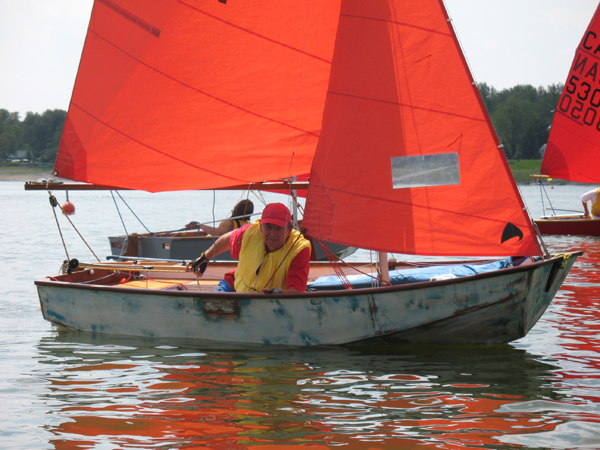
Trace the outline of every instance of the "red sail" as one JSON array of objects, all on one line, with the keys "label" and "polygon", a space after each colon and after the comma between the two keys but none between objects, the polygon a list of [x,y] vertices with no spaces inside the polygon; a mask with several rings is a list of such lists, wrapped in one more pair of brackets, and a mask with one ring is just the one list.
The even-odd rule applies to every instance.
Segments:
[{"label": "red sail", "polygon": [[533,229],[486,111],[469,71],[441,0],[343,0],[320,139],[312,169],[303,225],[310,235],[325,240],[375,250],[409,254],[483,256],[540,254]]},{"label": "red sail", "polygon": [[554,116],[552,127],[541,167],[541,172],[552,177],[584,183],[600,183],[600,172],[597,165],[600,159],[600,7],[599,5],[578,47]]},{"label": "red sail", "polygon": [[55,166],[58,176],[73,180],[155,192],[162,191],[216,188],[288,177],[309,172],[319,135],[339,12],[339,2],[280,1],[266,2],[210,0],[96,0]]}]

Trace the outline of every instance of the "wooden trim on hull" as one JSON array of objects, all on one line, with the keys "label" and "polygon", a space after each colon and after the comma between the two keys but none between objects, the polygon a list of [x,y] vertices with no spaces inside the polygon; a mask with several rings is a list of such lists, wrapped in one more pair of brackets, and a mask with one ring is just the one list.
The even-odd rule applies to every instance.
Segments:
[{"label": "wooden trim on hull", "polygon": [[[393,286],[359,289],[360,293],[364,295],[371,295],[379,293],[397,292],[407,290],[413,290],[424,287],[434,286],[438,287],[460,283],[464,283],[473,280],[495,277],[500,271],[504,274],[531,271],[537,267],[556,263],[563,260],[563,256],[556,256],[549,259],[532,263],[528,265],[515,267],[473,275],[468,277],[456,278]],[[183,297],[211,298],[217,296],[221,298],[256,298],[256,294],[250,293],[223,293],[188,291],[166,291],[160,291],[160,295]],[[36,280],[35,284],[39,286],[55,286],[59,284],[62,288],[73,289],[92,290],[102,292],[120,292],[124,288],[117,286],[105,286],[89,284],[67,283],[59,281]],[[258,298],[296,298],[300,299],[318,297],[344,297],[356,295],[357,290],[345,290],[341,291],[327,291],[305,292],[297,294],[274,294],[267,296],[262,295]],[[157,291],[153,289],[130,288],[127,290],[143,295],[156,295]],[[572,257],[579,257],[584,253],[580,251],[571,254]],[[230,267],[233,263],[227,263]]]},{"label": "wooden trim on hull", "polygon": [[546,218],[538,219],[534,221],[542,235],[574,235],[585,236],[600,237],[600,219],[584,219],[555,217],[557,218]]}]

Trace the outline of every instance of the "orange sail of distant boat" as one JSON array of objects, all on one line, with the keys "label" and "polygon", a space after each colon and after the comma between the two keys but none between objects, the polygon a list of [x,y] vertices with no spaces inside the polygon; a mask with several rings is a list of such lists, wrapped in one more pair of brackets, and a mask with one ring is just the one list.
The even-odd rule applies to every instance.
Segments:
[{"label": "orange sail of distant boat", "polygon": [[556,109],[549,138],[544,155],[541,170],[543,174],[556,178],[585,183],[600,183],[600,172],[597,165],[600,159],[600,5],[599,5],[576,51],[575,56]]}]

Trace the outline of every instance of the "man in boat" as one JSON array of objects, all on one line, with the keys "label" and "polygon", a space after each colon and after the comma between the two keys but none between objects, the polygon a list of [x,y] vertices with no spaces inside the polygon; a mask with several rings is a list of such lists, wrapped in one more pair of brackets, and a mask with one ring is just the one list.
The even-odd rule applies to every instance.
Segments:
[{"label": "man in boat", "polygon": [[238,202],[233,209],[231,218],[227,218],[220,223],[218,227],[209,226],[195,221],[186,224],[185,229],[192,229],[197,228],[203,230],[208,235],[217,236],[221,236],[226,233],[242,227],[243,225],[250,224],[249,220],[254,210],[254,206],[252,201],[248,199],[245,199]]},{"label": "man in boat", "polygon": [[223,235],[209,249],[193,262],[192,269],[201,277],[211,260],[217,255],[229,250],[233,258],[239,259],[238,268],[226,274],[216,290],[228,292],[261,292],[265,293],[292,292],[305,292],[308,276],[311,247],[309,241],[303,237],[301,233],[293,228],[291,215],[289,209],[281,203],[271,203],[266,206],[260,220]]},{"label": "man in boat", "polygon": [[598,195],[600,192],[600,187],[589,191],[582,195],[581,200],[583,205],[584,211],[584,218],[590,218],[590,214],[589,212],[587,203],[590,202],[592,203],[591,210],[592,216],[596,217],[600,217],[600,195]]}]

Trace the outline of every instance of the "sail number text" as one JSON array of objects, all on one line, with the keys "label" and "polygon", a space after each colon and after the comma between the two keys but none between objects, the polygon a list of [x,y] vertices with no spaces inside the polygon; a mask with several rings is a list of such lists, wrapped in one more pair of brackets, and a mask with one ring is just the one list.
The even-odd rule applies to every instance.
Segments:
[{"label": "sail number text", "polygon": [[596,130],[600,132],[600,114],[598,110],[600,107],[600,91],[597,55],[600,50],[600,43],[596,41],[597,35],[593,32],[588,32],[583,42],[583,49],[578,49],[576,56],[567,81],[558,104],[558,111],[581,124],[587,126],[595,126]]},{"label": "sail number text", "polygon": [[581,81],[577,76],[571,74],[558,105],[558,109],[570,117],[583,124],[589,126],[595,125],[596,129],[600,132],[600,114],[597,113],[600,106],[600,88],[593,88],[591,84],[585,81]]}]

